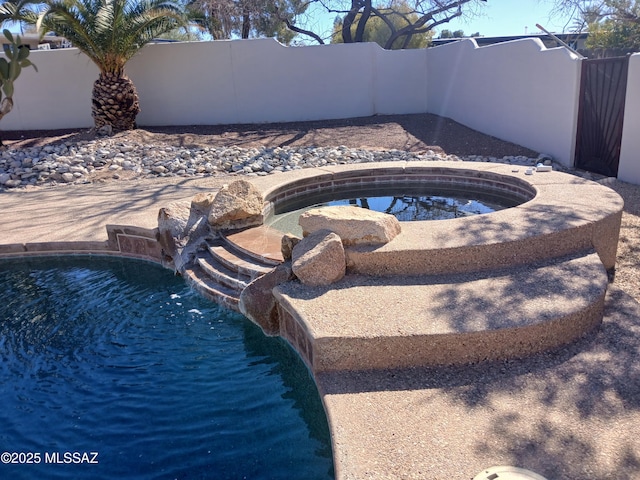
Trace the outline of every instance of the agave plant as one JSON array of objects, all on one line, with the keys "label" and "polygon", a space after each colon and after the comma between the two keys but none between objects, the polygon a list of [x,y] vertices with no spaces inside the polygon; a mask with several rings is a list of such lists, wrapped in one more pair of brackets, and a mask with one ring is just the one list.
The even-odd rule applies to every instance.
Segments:
[{"label": "agave plant", "polygon": [[99,77],[94,84],[92,98],[92,114],[96,129],[110,125],[115,131],[133,129],[136,125],[136,117],[140,110],[138,95],[135,86],[125,73],[125,65],[142,47],[158,36],[184,25],[183,9],[180,3],[170,0],[46,0],[47,9],[40,20],[45,31],[52,31],[68,40],[95,63],[100,71]]}]

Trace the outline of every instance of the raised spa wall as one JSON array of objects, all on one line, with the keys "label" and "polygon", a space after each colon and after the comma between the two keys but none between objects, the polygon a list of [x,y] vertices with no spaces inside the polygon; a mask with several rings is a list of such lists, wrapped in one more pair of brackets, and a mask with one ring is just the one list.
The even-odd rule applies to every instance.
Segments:
[{"label": "raised spa wall", "polygon": [[489,214],[446,220],[402,222],[402,231],[393,241],[383,246],[367,247],[350,247],[346,249],[348,272],[372,275],[399,275],[460,273],[520,265],[595,248],[606,270],[612,272],[614,268],[623,204],[622,199],[611,189],[575,176],[558,172],[541,172],[525,176],[525,168],[499,164],[435,162],[412,162],[366,165],[335,167],[288,173],[285,178],[268,177],[268,181],[253,182],[262,187],[265,200],[265,219],[270,216],[278,203],[333,188],[386,186],[405,183],[446,185],[454,188],[479,187],[518,196],[524,201],[521,205]]}]

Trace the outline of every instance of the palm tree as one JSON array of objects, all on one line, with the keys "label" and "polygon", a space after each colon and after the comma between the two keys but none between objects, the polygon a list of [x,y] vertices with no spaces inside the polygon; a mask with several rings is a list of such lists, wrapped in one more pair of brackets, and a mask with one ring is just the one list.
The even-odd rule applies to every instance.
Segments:
[{"label": "palm tree", "polygon": [[68,40],[95,63],[100,71],[99,78],[95,81],[92,94],[92,113],[96,130],[108,125],[115,131],[134,129],[136,125],[136,117],[140,110],[139,99],[135,86],[125,73],[125,65],[142,47],[158,36],[184,25],[183,10],[181,4],[173,0],[46,0],[47,9],[41,20],[45,31],[52,31]]}]

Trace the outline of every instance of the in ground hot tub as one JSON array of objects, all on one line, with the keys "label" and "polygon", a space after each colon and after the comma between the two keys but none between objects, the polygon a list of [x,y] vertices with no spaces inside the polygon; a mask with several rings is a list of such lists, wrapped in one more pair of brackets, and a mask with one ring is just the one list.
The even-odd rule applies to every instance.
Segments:
[{"label": "in ground hot tub", "polygon": [[284,232],[301,233],[297,221],[300,214],[309,209],[330,205],[354,205],[394,215],[401,221],[445,220],[490,213],[519,205],[535,198],[536,191],[530,184],[518,178],[493,173],[474,170],[454,170],[447,168],[436,168],[410,173],[386,168],[379,172],[374,169],[350,171],[339,178],[326,178],[322,176],[312,183],[307,179],[293,181],[278,188],[270,195],[265,217],[265,224]]},{"label": "in ground hot tub", "polygon": [[485,186],[479,185],[450,184],[442,185],[437,182],[422,181],[416,182],[398,182],[391,180],[387,183],[377,183],[373,186],[362,184],[354,187],[347,185],[340,186],[330,185],[312,194],[289,198],[278,202],[273,206],[272,213],[265,220],[265,224],[284,233],[303,234],[297,220],[301,214],[311,209],[327,206],[355,206],[393,215],[400,221],[419,221],[452,219],[491,213],[516,206],[531,199],[528,191],[513,192],[509,190],[492,188],[497,182],[492,182]]},{"label": "in ground hot tub", "polygon": [[474,162],[389,162],[372,165],[349,165],[318,169],[309,169],[261,179],[265,201],[264,215],[268,220],[290,206],[312,205],[319,198],[336,193],[367,191],[398,186],[420,189],[435,188],[457,191],[481,192],[517,200],[517,205],[485,215],[475,215],[447,220],[402,222],[402,232],[389,244],[374,247],[360,246],[348,248],[347,254],[348,272],[382,275],[461,273],[527,264],[532,261],[555,258],[574,252],[595,249],[607,270],[613,270],[623,201],[615,192],[601,185],[567,174],[553,171],[525,175],[525,168],[515,168],[509,165]]}]

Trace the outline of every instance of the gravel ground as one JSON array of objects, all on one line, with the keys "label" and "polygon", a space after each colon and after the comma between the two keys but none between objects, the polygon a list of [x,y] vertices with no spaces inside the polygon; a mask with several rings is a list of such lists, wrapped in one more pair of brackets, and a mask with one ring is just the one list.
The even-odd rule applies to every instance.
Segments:
[{"label": "gravel ground", "polygon": [[[507,155],[537,156],[537,152],[478,132],[449,119],[429,114],[389,115],[325,121],[244,125],[157,127],[143,127],[136,130],[115,134],[112,138],[116,140],[142,144],[156,143],[184,147],[239,147],[243,148],[270,147],[332,147],[343,145],[352,148],[373,148],[405,150],[411,152],[422,152],[427,150],[461,156],[476,155],[501,157]],[[56,130],[52,131],[14,131],[1,133],[4,144],[11,148],[22,148],[92,140],[97,137],[90,130]]]},{"label": "gravel ground", "polygon": [[640,186],[618,181],[607,181],[603,182],[623,197],[625,203],[618,246],[616,271],[614,283],[640,303]]}]

